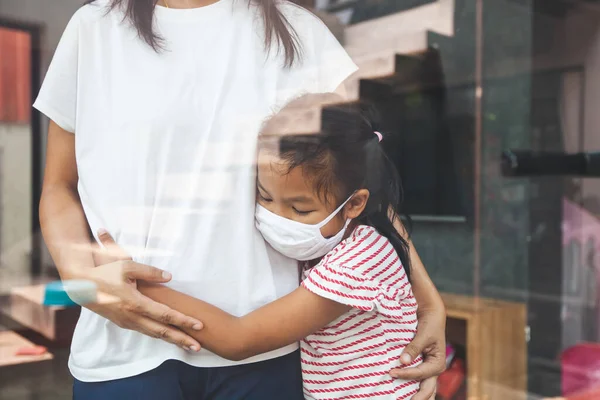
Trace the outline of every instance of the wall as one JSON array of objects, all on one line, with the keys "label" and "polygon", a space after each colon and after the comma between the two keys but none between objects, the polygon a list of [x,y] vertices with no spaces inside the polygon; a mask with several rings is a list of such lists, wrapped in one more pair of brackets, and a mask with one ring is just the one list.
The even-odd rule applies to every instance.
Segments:
[{"label": "wall", "polygon": [[[35,0],[14,0],[8,1],[4,0],[0,2],[0,17],[11,20],[20,21],[31,24],[39,24],[43,29],[41,41],[42,45],[41,60],[42,66],[42,77],[44,76],[53,54],[65,28],[73,13],[83,4],[83,0],[65,0],[57,1]],[[47,121],[44,121],[43,126],[44,132],[47,128]],[[45,138],[45,134],[41,137]]]},{"label": "wall", "polygon": [[[475,106],[477,101],[474,83],[476,54],[475,1],[457,1],[455,20],[456,34],[454,38],[441,38],[433,44],[440,50],[447,80],[467,83],[462,95],[455,89],[450,88],[447,95],[448,125],[453,139],[465,134],[471,141],[460,140],[461,146],[468,146],[455,154],[460,158],[474,158],[475,145],[479,146],[481,165],[477,171],[472,163],[471,168],[480,179],[477,190],[481,202],[478,209],[472,200],[467,202],[466,222],[417,222],[414,226],[413,240],[431,276],[440,290],[468,294],[479,293],[484,296],[525,301],[527,284],[528,184],[521,180],[507,180],[500,175],[500,154],[503,148],[512,147],[526,148],[529,142],[530,106],[530,78],[528,74],[515,75],[515,71],[531,71],[532,4],[525,0],[517,7],[512,1],[485,2],[483,10],[483,48],[481,52],[483,63],[481,130],[480,142],[476,142]],[[463,191],[472,199],[474,182],[466,179]],[[475,234],[480,234],[479,256],[475,250]],[[475,213],[479,213],[480,229],[476,232]],[[478,264],[479,276],[475,273]]]},{"label": "wall", "polygon": [[31,177],[31,133],[29,124],[31,107],[30,92],[30,62],[31,46],[30,35],[26,32],[0,27],[0,60],[5,61],[0,64],[0,282],[1,294],[20,277],[28,275],[31,246],[30,234],[31,230],[31,200],[32,196]]},{"label": "wall", "polygon": [[65,0],[57,1],[35,0],[2,0],[0,3],[0,16],[6,18],[24,22],[40,24],[45,30],[44,36],[42,41],[43,47],[42,63],[44,68],[49,64],[52,55],[59,41],[63,31],[71,16],[83,3],[83,0]]},{"label": "wall", "polygon": [[[29,267],[29,255],[31,248],[30,234],[31,230],[31,161],[30,157],[31,139],[29,124],[0,124],[0,230],[0,261],[1,281],[8,285],[13,284],[21,277],[28,275]],[[0,285],[0,290],[5,288]]]},{"label": "wall", "polygon": [[[490,79],[484,84],[483,96],[484,100],[482,149],[481,189],[481,293],[486,296],[522,300],[526,299],[528,262],[529,218],[527,209],[530,197],[529,180],[509,180],[501,177],[499,170],[499,153],[504,148],[531,148],[531,71],[545,71],[576,67],[585,69],[583,131],[579,129],[579,97],[582,90],[578,74],[564,74],[562,105],[562,134],[567,151],[600,151],[600,113],[596,112],[600,105],[600,7],[583,6],[572,9],[564,16],[534,13],[530,2],[522,2],[518,5],[507,1],[485,2],[484,15],[484,75]],[[429,271],[441,290],[468,293],[473,291],[473,270],[474,266],[472,227],[467,224],[429,223],[415,223],[414,241]],[[581,197],[585,208],[600,216],[600,179],[582,179],[581,184]],[[458,33],[455,41],[462,42],[462,57],[474,57],[469,51],[468,40],[468,18],[474,15],[465,15],[462,23],[457,22]],[[460,57],[461,46],[455,45],[444,57],[444,63],[451,65],[454,57]],[[460,19],[460,8],[456,16]]]},{"label": "wall", "polygon": [[[535,62],[536,68],[541,69],[555,68],[576,66],[583,67],[585,71],[583,128],[581,141],[574,145],[568,141],[568,151],[600,151],[600,115],[597,111],[600,106],[600,6],[583,5],[569,12],[566,20],[546,19],[547,28],[541,33],[555,32],[549,51],[536,55]],[[600,179],[583,179],[581,196],[584,203],[589,210],[596,214],[600,214]],[[579,79],[566,76],[564,84],[564,93],[563,103],[571,102],[577,95],[573,93],[578,91]],[[573,135],[574,131],[565,131],[566,136]],[[566,114],[569,115],[568,105],[564,105]]]},{"label": "wall", "polygon": [[[585,109],[583,150],[600,152],[600,114],[597,109],[600,109],[600,10],[589,23],[596,29],[592,37],[584,60],[585,72]],[[589,178],[583,180],[583,194],[584,205],[593,213],[600,216],[600,179],[593,179]]]},{"label": "wall", "polygon": [[[583,127],[579,127],[579,118],[569,114],[578,111],[572,109],[579,92],[580,79],[567,75],[565,76],[563,102],[564,117],[570,118],[570,122],[564,120],[565,135],[567,146],[567,151],[600,151],[600,114],[596,111],[600,106],[600,6],[583,5],[571,11],[564,20],[546,19],[547,28],[541,34],[555,32],[552,42],[552,47],[546,52],[536,55],[535,64],[537,69],[546,69],[568,67],[580,67],[584,68],[583,109]],[[594,214],[600,215],[600,179],[581,179],[581,191],[580,196],[583,205]],[[577,136],[576,143],[571,142],[572,136]]]},{"label": "wall", "polygon": [[[43,30],[41,41],[42,47],[41,51],[42,77],[44,76],[63,31],[72,15],[83,3],[83,0],[62,0],[58,1],[36,0],[0,0],[0,18],[24,22],[30,24],[39,24]],[[24,171],[29,170],[32,163],[21,158],[10,165],[12,169],[3,169],[11,172],[6,176],[16,174],[15,170]],[[4,132],[1,140],[14,140],[13,136],[17,130],[26,128],[9,125],[0,126],[0,132]],[[48,121],[44,117],[41,128],[42,148],[46,146],[45,140]],[[48,252],[44,249],[42,255],[44,264],[49,266],[52,262]],[[30,140],[29,134],[22,133],[23,140]],[[24,182],[30,183],[29,174]],[[24,143],[19,143],[14,146],[24,146]],[[20,238],[28,243],[29,238]],[[28,150],[21,154],[30,154]],[[19,232],[18,237],[22,236]]]},{"label": "wall", "polygon": [[[35,0],[14,0],[8,1],[4,0],[0,2],[0,17],[31,24],[39,24],[43,29],[41,41],[42,45],[41,58],[41,69],[43,78],[45,73],[64,30],[73,13],[83,4],[83,0],[65,0],[57,1]],[[47,128],[47,121],[43,120],[42,129],[45,132]],[[45,140],[42,146],[45,148]],[[41,137],[45,139],[45,134]]]}]

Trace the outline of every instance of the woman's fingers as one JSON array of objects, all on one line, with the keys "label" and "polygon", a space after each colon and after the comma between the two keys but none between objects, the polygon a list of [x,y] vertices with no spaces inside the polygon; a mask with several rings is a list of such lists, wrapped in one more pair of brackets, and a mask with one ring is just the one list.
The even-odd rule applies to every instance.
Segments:
[{"label": "woman's fingers", "polygon": [[201,347],[197,341],[182,331],[172,326],[158,322],[150,318],[139,315],[131,319],[129,329],[135,330],[152,337],[157,338],[176,345],[184,349],[192,351],[199,351]]},{"label": "woman's fingers", "polygon": [[408,365],[412,363],[420,354],[426,353],[426,349],[430,348],[433,345],[435,345],[435,339],[429,335],[426,331],[425,326],[419,326],[417,333],[410,343],[406,345],[401,355],[400,360],[403,365]]},{"label": "woman's fingers", "polygon": [[201,330],[203,327],[202,323],[196,319],[187,316],[163,304],[156,302],[145,296],[141,295],[139,297],[138,303],[132,311],[166,325],[174,326],[182,329],[186,328],[196,330]]},{"label": "woman's fingers", "polygon": [[171,274],[158,268],[144,264],[137,263],[132,261],[122,261],[122,273],[128,280],[141,280],[153,283],[165,283],[171,280]]},{"label": "woman's fingers", "polygon": [[425,380],[421,382],[419,392],[412,397],[412,400],[431,400],[435,398],[437,380],[436,376]]},{"label": "woman's fingers", "polygon": [[183,332],[175,327],[159,322],[138,313],[128,311],[122,302],[118,304],[91,304],[86,306],[92,311],[106,318],[122,328],[139,332],[147,336],[158,338],[187,350],[194,351],[199,351],[200,345],[197,340]]},{"label": "woman's fingers", "polygon": [[437,377],[443,370],[443,368],[440,368],[439,363],[432,357],[427,357],[422,364],[412,367],[397,368],[390,371],[390,375],[394,378],[406,380],[415,380],[422,381],[432,377]]},{"label": "woman's fingers", "polygon": [[[438,376],[445,368],[445,342],[443,336],[441,338],[435,335],[437,327],[434,325],[428,325],[423,321],[424,323],[419,325],[419,328],[413,340],[406,346],[401,355],[400,360],[404,367],[395,369],[390,372],[392,377],[401,379],[422,381],[432,377]],[[422,353],[424,360],[422,364],[413,367],[409,365]]]}]

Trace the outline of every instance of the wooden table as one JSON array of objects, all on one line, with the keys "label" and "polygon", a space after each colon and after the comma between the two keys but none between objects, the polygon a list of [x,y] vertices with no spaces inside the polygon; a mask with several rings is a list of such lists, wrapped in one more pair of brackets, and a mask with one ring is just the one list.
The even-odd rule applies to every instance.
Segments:
[{"label": "wooden table", "polygon": [[17,356],[16,354],[17,350],[23,347],[30,347],[35,345],[33,343],[12,331],[2,331],[0,334],[0,367],[50,360],[54,357],[51,353],[47,353],[37,356]]},{"label": "wooden table", "polygon": [[466,352],[467,396],[468,400],[502,400],[525,399],[527,387],[527,354],[526,335],[527,317],[525,304],[450,294],[442,294],[447,309],[447,337],[450,342],[465,346]]}]

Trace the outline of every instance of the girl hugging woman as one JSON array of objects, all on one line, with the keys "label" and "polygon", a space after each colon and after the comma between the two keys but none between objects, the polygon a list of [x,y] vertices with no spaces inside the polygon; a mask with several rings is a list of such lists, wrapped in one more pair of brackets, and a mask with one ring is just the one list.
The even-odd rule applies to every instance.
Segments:
[{"label": "girl hugging woman", "polygon": [[[300,262],[302,283],[298,289],[286,296],[244,316],[233,316],[204,302],[160,285],[144,285],[140,287],[142,293],[181,312],[201,319],[205,325],[202,330],[189,332],[207,349],[227,359],[240,360],[300,341],[304,393],[306,398],[319,399],[410,398],[418,391],[419,382],[394,379],[389,374],[391,369],[400,367],[400,355],[417,331],[417,304],[411,289],[408,244],[394,226],[400,211],[400,190],[398,174],[382,147],[383,136],[366,113],[351,105],[329,106],[322,111],[322,130],[316,134],[279,136],[277,132],[285,121],[280,115],[296,105],[310,101],[310,95],[291,103],[265,125],[259,144],[257,186],[256,226],[268,243],[277,251]],[[422,363],[419,356],[412,364]]]}]

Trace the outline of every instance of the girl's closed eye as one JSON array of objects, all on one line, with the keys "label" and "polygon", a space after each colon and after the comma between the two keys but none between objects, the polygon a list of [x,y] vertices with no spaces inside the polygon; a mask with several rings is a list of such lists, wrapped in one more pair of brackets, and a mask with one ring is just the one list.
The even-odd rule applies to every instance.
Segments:
[{"label": "girl's closed eye", "polygon": [[317,210],[300,210],[295,207],[292,207],[293,211],[297,214],[301,216],[305,216]]}]

